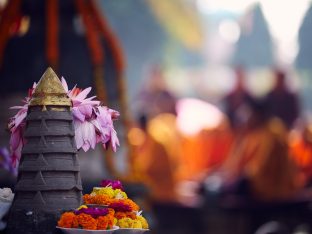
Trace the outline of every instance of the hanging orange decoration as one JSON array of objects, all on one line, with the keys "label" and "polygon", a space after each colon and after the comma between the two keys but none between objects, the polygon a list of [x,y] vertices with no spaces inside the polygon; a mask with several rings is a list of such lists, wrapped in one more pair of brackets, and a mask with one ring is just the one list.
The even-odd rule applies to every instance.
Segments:
[{"label": "hanging orange decoration", "polygon": [[47,24],[46,31],[46,53],[47,61],[50,66],[56,70],[57,70],[58,66],[59,54],[59,14],[58,7],[59,9],[59,4],[58,0],[47,0],[46,3],[46,26]]},{"label": "hanging orange decoration", "polygon": [[84,27],[86,34],[87,43],[90,50],[91,55],[93,64],[96,66],[97,65],[102,65],[104,60],[104,53],[97,30],[92,19],[92,14],[87,10],[89,9],[85,6],[88,1],[80,0],[75,0],[76,7],[82,18],[83,23],[85,27]]},{"label": "hanging orange decoration", "polygon": [[103,14],[99,12],[98,8],[93,0],[88,1],[88,2],[92,16],[94,17],[95,24],[98,29],[101,33],[103,37],[103,38],[107,43],[112,52],[113,57],[117,71],[120,73],[124,70],[125,66],[125,64],[123,54],[118,41],[116,37],[106,22],[107,21],[103,18]]},{"label": "hanging orange decoration", "polygon": [[6,7],[2,13],[2,16],[0,20],[0,66],[2,63],[5,48],[10,37],[11,29],[12,25],[14,25],[14,22],[19,18],[20,14],[21,4],[21,0],[13,0],[9,1]]}]

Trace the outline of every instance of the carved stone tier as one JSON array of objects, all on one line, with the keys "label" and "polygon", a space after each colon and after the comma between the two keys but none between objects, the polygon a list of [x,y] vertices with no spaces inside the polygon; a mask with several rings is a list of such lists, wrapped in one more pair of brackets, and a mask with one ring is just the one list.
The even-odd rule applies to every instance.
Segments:
[{"label": "carved stone tier", "polygon": [[[77,156],[77,149],[74,136],[73,119],[70,106],[58,106],[56,110],[54,106],[30,106],[26,121],[26,129],[24,134],[24,138],[26,143],[22,151],[22,155],[17,182],[15,189],[15,197],[10,212],[8,226],[8,233],[13,234],[23,233],[24,234],[48,234],[57,233],[56,227],[58,219],[62,212],[76,208],[81,205],[82,189],[79,162]],[[62,96],[62,103],[68,102]],[[38,85],[43,82],[44,76],[40,81]],[[37,95],[36,100],[39,104],[40,102]],[[50,92],[49,97],[52,97]]]}]

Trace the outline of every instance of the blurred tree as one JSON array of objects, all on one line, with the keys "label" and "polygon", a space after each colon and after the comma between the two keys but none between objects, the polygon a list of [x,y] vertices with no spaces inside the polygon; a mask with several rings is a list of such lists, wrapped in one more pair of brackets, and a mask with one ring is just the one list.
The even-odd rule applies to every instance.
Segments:
[{"label": "blurred tree", "polygon": [[244,23],[246,27],[242,27],[241,35],[237,44],[236,51],[234,55],[232,63],[237,66],[237,65],[241,65],[248,68],[272,66],[273,62],[272,45],[272,41],[270,33],[267,24],[263,15],[262,10],[260,4],[256,4],[247,14],[251,14],[250,17],[246,17]]},{"label": "blurred tree", "polygon": [[144,76],[142,76],[142,71],[144,67],[156,64],[162,64],[168,66],[193,66],[202,62],[200,51],[202,41],[201,32],[199,21],[191,7],[183,1],[152,1],[140,0],[132,1],[122,0],[118,1],[113,0],[99,1],[100,5],[116,34],[122,43],[126,58],[127,63],[126,76],[128,80],[128,92],[131,101],[138,92],[139,84],[143,82]]},{"label": "blurred tree", "polygon": [[120,40],[124,50],[127,63],[126,76],[128,80],[127,84],[130,100],[138,92],[138,88],[143,78],[142,75],[142,67],[147,63],[153,63],[161,61],[162,55],[164,52],[164,44],[167,39],[167,36],[160,24],[155,18],[144,0],[129,1],[125,0],[118,1],[110,0],[98,2],[101,7],[101,9],[105,14],[116,34]]},{"label": "blurred tree", "polygon": [[296,60],[296,64],[297,68],[307,69],[311,69],[312,67],[312,59],[311,61],[312,55],[312,46],[311,48],[312,32],[311,28],[312,22],[312,6],[310,6],[304,18],[301,26],[299,30],[299,36],[298,40],[299,46],[299,51]]}]

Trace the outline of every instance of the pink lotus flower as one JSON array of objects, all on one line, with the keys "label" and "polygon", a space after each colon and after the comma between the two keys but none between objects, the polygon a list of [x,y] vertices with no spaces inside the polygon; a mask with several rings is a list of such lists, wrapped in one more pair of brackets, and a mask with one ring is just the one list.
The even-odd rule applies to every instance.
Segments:
[{"label": "pink lotus flower", "polygon": [[76,144],[78,149],[82,148],[84,151],[88,151],[90,148],[94,149],[97,143],[102,143],[103,147],[106,148],[106,144],[110,141],[113,151],[116,151],[116,147],[119,143],[116,132],[113,125],[113,119],[116,119],[120,114],[116,111],[108,108],[104,106],[100,106],[100,101],[94,100],[95,96],[88,98],[87,97],[91,90],[91,87],[82,90],[76,87],[69,91],[66,81],[62,76],[62,83],[65,90],[68,94],[69,98],[72,100],[73,106],[72,110],[74,118]]},{"label": "pink lotus flower", "polygon": [[[90,148],[94,149],[97,143],[102,143],[105,149],[107,144],[109,141],[114,152],[116,151],[116,147],[119,143],[116,132],[113,125],[113,121],[119,116],[119,112],[100,105],[100,101],[93,99],[97,98],[94,96],[87,98],[87,95],[91,92],[91,87],[81,90],[75,86],[72,90],[69,90],[65,79],[62,77],[61,81],[64,88],[72,102],[73,107],[72,108],[73,117],[75,132],[75,138],[78,150],[82,148],[84,151],[88,151]],[[12,162],[16,165],[19,161],[21,156],[21,151],[25,141],[23,138],[23,133],[25,129],[28,106],[36,86],[36,82],[29,92],[29,96],[25,98],[23,106],[16,106],[11,109],[19,109],[18,113],[9,121],[9,130],[11,131],[10,146]]]},{"label": "pink lotus flower", "polygon": [[1,168],[9,172],[14,176],[18,175],[17,174],[17,169],[12,163],[11,156],[8,149],[5,147],[0,147],[0,168]]},{"label": "pink lotus flower", "polygon": [[30,89],[29,90],[28,95],[23,101],[25,104],[22,106],[14,106],[9,109],[17,109],[19,110],[16,115],[9,120],[8,127],[11,133],[10,142],[10,147],[12,162],[15,167],[16,167],[20,159],[21,155],[21,151],[24,144],[23,134],[25,129],[25,119],[27,115],[28,108],[31,97],[33,94],[34,90],[36,87],[36,83],[34,83],[32,88]]}]

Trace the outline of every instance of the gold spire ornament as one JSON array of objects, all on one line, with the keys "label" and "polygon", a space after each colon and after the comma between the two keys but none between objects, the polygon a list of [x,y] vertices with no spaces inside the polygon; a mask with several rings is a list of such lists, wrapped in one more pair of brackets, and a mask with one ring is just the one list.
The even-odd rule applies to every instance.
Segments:
[{"label": "gold spire ornament", "polygon": [[68,106],[72,106],[71,101],[62,85],[61,81],[51,67],[49,67],[42,76],[36,87],[31,99],[30,104],[30,106]]}]

